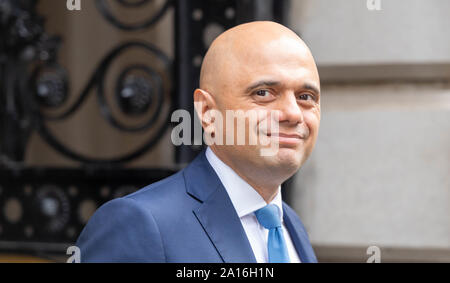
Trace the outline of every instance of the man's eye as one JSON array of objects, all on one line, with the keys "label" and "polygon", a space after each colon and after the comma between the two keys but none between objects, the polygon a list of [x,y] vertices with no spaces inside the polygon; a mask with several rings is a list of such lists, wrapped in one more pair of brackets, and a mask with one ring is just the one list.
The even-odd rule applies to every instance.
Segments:
[{"label": "man's eye", "polygon": [[267,90],[260,90],[256,92],[256,95],[262,97],[269,97],[271,95],[269,91]]},{"label": "man's eye", "polygon": [[310,101],[308,100],[313,100],[315,99],[313,95],[305,93],[306,94],[302,94],[298,96],[298,99],[303,100]]}]

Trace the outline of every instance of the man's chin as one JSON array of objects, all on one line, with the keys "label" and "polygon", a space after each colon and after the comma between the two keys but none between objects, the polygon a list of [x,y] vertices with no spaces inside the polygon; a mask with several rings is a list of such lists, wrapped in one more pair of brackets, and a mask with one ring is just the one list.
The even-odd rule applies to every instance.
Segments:
[{"label": "man's chin", "polygon": [[288,147],[280,147],[278,153],[278,155],[280,159],[289,160],[295,161],[296,163],[300,163],[301,158],[303,155],[303,153],[298,150],[299,149]]},{"label": "man's chin", "polygon": [[288,171],[293,171],[294,173],[300,169],[303,154],[298,151],[299,150],[294,148],[288,147],[280,147],[277,151],[275,155],[271,157],[265,157],[272,161],[269,162],[272,163],[272,167],[277,167],[280,169]]}]

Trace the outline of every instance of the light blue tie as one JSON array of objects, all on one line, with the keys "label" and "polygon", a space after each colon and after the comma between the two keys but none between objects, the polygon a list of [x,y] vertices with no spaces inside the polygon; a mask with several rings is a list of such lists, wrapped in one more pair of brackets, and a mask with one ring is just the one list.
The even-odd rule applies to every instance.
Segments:
[{"label": "light blue tie", "polygon": [[268,243],[268,247],[269,263],[290,263],[290,261],[283,233],[280,214],[277,206],[273,204],[270,204],[254,212],[260,224],[265,228],[269,230]]}]

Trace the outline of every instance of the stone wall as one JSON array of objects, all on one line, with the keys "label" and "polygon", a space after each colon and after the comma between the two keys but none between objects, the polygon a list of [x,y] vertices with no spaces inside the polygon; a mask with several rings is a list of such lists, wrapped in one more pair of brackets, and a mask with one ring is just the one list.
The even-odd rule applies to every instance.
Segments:
[{"label": "stone wall", "polygon": [[[414,259],[450,261],[450,68],[450,19],[447,15],[450,5],[449,1],[411,1],[407,0],[381,1],[382,11],[367,10],[366,1],[293,0],[292,5],[291,26],[299,33],[311,48],[319,66],[322,78],[322,124],[317,146],[311,158],[296,176],[293,197],[294,206],[301,216],[319,253],[319,257],[336,260],[355,259],[354,248],[375,245],[391,251],[387,260],[413,261]],[[416,251],[411,253],[397,252],[406,250]]]}]

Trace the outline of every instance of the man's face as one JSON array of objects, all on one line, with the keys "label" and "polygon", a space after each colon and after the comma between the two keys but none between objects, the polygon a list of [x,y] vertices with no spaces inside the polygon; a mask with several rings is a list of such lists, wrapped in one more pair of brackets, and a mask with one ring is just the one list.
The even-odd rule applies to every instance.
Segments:
[{"label": "man's face", "polygon": [[[215,147],[233,162],[242,162],[257,168],[265,168],[269,170],[284,170],[290,174],[295,173],[308,158],[314,147],[318,135],[320,120],[320,81],[315,63],[308,49],[297,40],[289,37],[284,37],[270,42],[255,42],[255,46],[234,46],[238,51],[227,64],[227,69],[222,71],[223,80],[219,94],[215,95],[217,108],[225,118],[226,110],[258,111],[264,109],[267,115],[261,116],[253,123],[248,119],[246,123],[246,145],[240,145],[235,144]],[[275,156],[261,156],[261,149],[268,146],[256,145],[249,145],[249,139],[257,137],[259,127],[265,129],[265,134],[280,146]],[[270,125],[271,113],[275,114],[276,119],[279,123],[279,129],[275,132],[263,125]],[[227,137],[227,124],[224,118],[223,136]],[[238,135],[236,125],[233,134]]]}]

